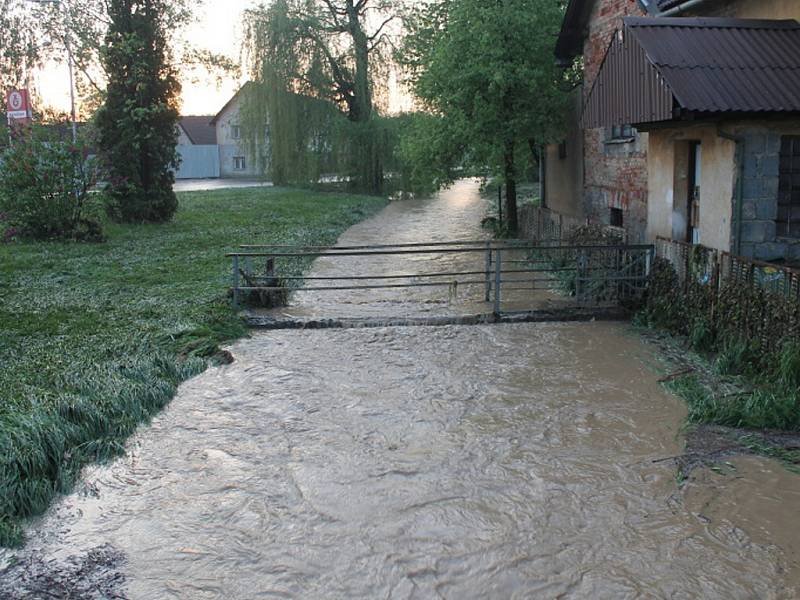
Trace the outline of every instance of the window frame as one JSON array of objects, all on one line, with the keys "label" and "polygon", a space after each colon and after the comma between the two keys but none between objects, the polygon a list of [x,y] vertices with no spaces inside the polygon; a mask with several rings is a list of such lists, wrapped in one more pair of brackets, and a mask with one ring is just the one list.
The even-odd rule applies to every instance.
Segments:
[{"label": "window frame", "polygon": [[233,124],[229,127],[231,127],[231,138],[235,140],[237,140],[241,139],[241,126],[237,124]]},{"label": "window frame", "polygon": [[622,125],[615,125],[606,128],[606,136],[605,143],[628,143],[633,141],[636,139],[637,131],[631,124],[624,124]]},{"label": "window frame", "polygon": [[[233,170],[238,171],[242,171],[246,170],[246,160],[245,156],[233,156]],[[238,166],[239,162],[237,161],[241,161],[241,166]]]},{"label": "window frame", "polygon": [[617,207],[610,207],[609,216],[609,225],[613,227],[624,228],[624,209]]}]

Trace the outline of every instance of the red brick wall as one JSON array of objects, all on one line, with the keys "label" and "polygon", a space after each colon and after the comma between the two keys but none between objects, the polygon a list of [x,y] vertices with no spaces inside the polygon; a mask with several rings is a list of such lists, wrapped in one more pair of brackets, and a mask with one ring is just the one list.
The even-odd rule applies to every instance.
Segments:
[{"label": "red brick wall", "polygon": [[[624,225],[632,242],[643,240],[646,232],[647,204],[647,191],[646,134],[639,134],[634,142],[622,144],[606,142],[607,132],[603,129],[586,129],[584,133],[584,196],[583,201],[585,214],[593,221],[609,223],[611,207],[623,209]],[[589,23],[589,31],[584,46],[584,85],[585,94],[589,93],[615,31],[621,27],[621,17],[629,15],[644,16],[644,12],[636,0],[596,0]]]}]

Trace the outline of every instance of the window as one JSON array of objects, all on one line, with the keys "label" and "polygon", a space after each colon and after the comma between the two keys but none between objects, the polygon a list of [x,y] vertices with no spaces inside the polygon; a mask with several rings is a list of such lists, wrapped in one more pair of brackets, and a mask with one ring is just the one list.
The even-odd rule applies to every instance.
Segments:
[{"label": "window", "polygon": [[558,146],[558,158],[561,159],[565,159],[567,156],[567,146],[566,141],[562,141]]},{"label": "window", "polygon": [[783,237],[800,238],[800,136],[782,136],[781,143],[779,170],[778,210],[776,224],[777,235]]},{"label": "window", "polygon": [[636,136],[636,130],[631,125],[628,124],[624,125],[616,125],[611,127],[610,132],[610,136],[606,139],[611,142],[622,141],[630,141]]},{"label": "window", "polygon": [[245,156],[233,156],[233,166],[234,170],[245,170],[246,168]]},{"label": "window", "polygon": [[239,125],[231,125],[231,138],[233,139],[237,139],[237,140],[241,138],[241,130]]},{"label": "window", "polygon": [[623,227],[623,210],[620,208],[613,208],[613,206],[610,210],[610,225],[616,227]]}]

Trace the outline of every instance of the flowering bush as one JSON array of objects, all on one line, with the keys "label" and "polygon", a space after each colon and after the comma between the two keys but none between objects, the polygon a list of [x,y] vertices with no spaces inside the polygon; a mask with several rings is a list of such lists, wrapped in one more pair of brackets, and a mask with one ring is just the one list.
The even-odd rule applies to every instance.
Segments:
[{"label": "flowering bush", "polygon": [[65,140],[62,134],[65,129],[57,125],[35,126],[15,130],[13,139],[0,157],[0,211],[4,216],[0,233],[5,242],[19,235],[41,239],[68,239],[96,241],[103,239],[101,226],[87,216],[90,194],[96,183],[96,170],[83,142],[73,143],[71,139]]}]

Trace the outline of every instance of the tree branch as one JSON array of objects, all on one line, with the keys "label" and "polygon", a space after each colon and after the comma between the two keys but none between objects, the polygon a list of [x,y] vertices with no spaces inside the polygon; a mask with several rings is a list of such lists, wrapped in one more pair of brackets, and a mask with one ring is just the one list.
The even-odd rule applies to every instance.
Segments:
[{"label": "tree branch", "polygon": [[386,25],[395,19],[396,15],[392,15],[384,20],[372,36],[368,37],[368,41],[371,42],[377,38],[378,38],[381,32]]},{"label": "tree branch", "polygon": [[346,10],[339,9],[334,5],[332,0],[323,0],[329,11],[334,24],[333,30],[337,32],[342,32],[346,31],[346,29],[339,18],[347,15]]}]

